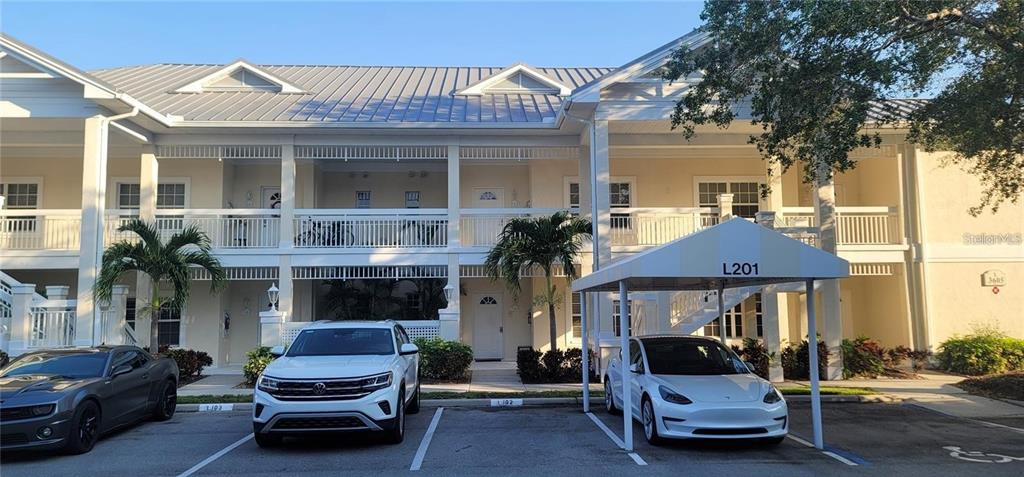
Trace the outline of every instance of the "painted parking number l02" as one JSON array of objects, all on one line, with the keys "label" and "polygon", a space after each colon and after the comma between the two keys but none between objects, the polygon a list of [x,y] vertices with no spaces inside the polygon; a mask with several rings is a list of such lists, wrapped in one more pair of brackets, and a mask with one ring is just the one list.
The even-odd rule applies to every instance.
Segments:
[{"label": "painted parking number l02", "polygon": [[728,276],[755,276],[759,275],[759,263],[741,262],[722,262],[722,274]]}]

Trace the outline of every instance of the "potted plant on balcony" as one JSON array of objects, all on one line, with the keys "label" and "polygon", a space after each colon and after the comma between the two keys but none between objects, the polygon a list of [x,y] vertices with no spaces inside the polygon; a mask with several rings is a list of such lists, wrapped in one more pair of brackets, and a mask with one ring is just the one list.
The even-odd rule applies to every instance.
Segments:
[{"label": "potted plant on balcony", "polygon": [[[140,240],[123,240],[109,246],[103,254],[101,271],[95,285],[94,292],[96,300],[110,300],[113,288],[126,272],[136,271],[149,277],[151,289],[149,302],[140,307],[140,312],[150,316],[150,349],[155,355],[158,349],[158,314],[162,308],[180,309],[189,299],[191,288],[190,267],[198,267],[210,275],[212,292],[216,292],[226,284],[225,272],[220,263],[211,253],[211,242],[207,235],[195,225],[188,225],[164,242],[156,225],[135,219],[120,226],[118,232],[133,232]],[[160,296],[160,286],[163,282],[170,284],[173,290],[170,297]]]},{"label": "potted plant on balcony", "polygon": [[545,292],[534,299],[536,305],[548,307],[551,349],[557,349],[557,333],[555,311],[558,295],[556,286],[552,282],[552,270],[555,265],[561,265],[569,281],[577,278],[577,270],[574,264],[581,250],[584,240],[591,237],[591,221],[575,217],[564,211],[559,211],[550,216],[511,219],[503,228],[496,243],[486,256],[485,271],[492,280],[503,279],[508,289],[515,295],[521,291],[520,280],[521,273],[533,267],[539,267],[545,278]]}]

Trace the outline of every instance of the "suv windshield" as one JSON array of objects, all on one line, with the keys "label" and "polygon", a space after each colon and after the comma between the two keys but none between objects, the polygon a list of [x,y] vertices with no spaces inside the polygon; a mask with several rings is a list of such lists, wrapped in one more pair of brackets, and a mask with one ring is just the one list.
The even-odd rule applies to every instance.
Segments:
[{"label": "suv windshield", "polygon": [[97,353],[37,353],[25,355],[16,360],[3,370],[2,377],[25,375],[56,375],[71,378],[78,378],[99,377],[103,375],[108,356],[104,351]]},{"label": "suv windshield", "polygon": [[651,374],[674,375],[721,375],[744,374],[749,371],[741,360],[717,342],[697,340],[669,338],[642,339]]},{"label": "suv windshield", "polygon": [[310,356],[384,355],[395,354],[394,340],[390,329],[382,328],[327,328],[321,329],[304,330],[294,340],[287,353],[287,357]]}]

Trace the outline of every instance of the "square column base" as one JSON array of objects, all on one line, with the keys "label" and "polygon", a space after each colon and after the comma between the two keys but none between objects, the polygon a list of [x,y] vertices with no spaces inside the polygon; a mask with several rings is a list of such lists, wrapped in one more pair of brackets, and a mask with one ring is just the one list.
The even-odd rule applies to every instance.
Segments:
[{"label": "square column base", "polygon": [[460,314],[459,310],[445,309],[439,310],[439,334],[440,338],[450,341],[459,341],[460,337]]},{"label": "square column base", "polygon": [[283,339],[284,324],[286,320],[286,313],[278,311],[265,311],[259,313],[260,321],[260,346],[269,347],[279,346],[283,344]]}]

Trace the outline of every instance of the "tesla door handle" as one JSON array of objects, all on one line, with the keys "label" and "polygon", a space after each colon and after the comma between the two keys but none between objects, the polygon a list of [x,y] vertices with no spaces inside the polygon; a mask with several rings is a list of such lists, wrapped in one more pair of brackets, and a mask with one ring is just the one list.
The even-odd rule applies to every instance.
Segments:
[{"label": "tesla door handle", "polygon": [[503,326],[500,326],[499,328],[499,332],[502,333],[503,333]]}]

